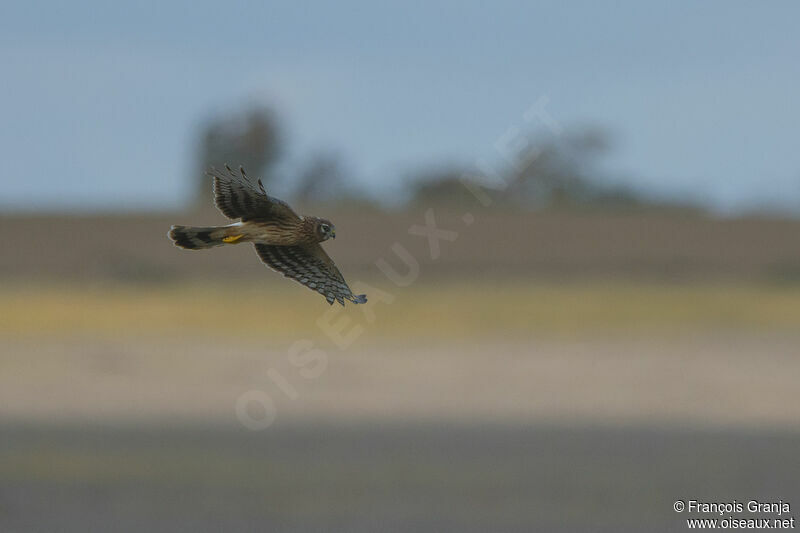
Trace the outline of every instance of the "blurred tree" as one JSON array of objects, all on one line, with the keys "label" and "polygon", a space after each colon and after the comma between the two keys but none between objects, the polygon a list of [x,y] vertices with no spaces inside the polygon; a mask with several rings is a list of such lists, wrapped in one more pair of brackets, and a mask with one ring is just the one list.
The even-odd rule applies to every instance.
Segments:
[{"label": "blurred tree", "polygon": [[445,205],[456,206],[465,208],[474,204],[475,198],[462,182],[462,176],[468,175],[466,171],[454,166],[426,170],[413,177],[411,181],[412,196],[411,203],[418,205]]},{"label": "blurred tree", "polygon": [[236,168],[241,165],[245,168],[250,176],[260,177],[266,185],[273,177],[270,172],[282,153],[283,141],[277,117],[271,109],[260,107],[254,107],[232,116],[220,117],[210,120],[204,128],[201,138],[199,150],[200,173],[199,171],[198,201],[199,205],[208,205],[212,195],[210,179],[203,173],[211,166],[220,167],[227,163]]},{"label": "blurred tree", "polygon": [[294,192],[294,198],[298,205],[331,204],[331,203],[366,206],[372,203],[357,188],[348,178],[350,174],[340,155],[332,151],[318,151],[310,156],[299,174]]},{"label": "blurred tree", "polygon": [[298,202],[305,205],[330,201],[343,192],[345,179],[341,158],[332,152],[319,152],[309,157],[308,162],[300,173],[295,193],[295,197]]},{"label": "blurred tree", "polygon": [[[504,173],[501,177],[507,186],[502,190],[488,191],[497,205],[518,205],[522,207],[554,207],[558,208],[597,207],[625,208],[647,205],[647,201],[635,192],[622,186],[605,183],[600,180],[599,159],[609,151],[611,144],[609,136],[602,129],[588,128],[559,137],[537,142],[533,140],[528,144],[535,147],[535,155],[524,168],[513,169]],[[454,168],[424,173],[412,181],[412,203],[445,203],[461,205],[465,202],[476,202],[462,182],[464,176],[474,175],[475,171],[463,173]]]},{"label": "blurred tree", "polygon": [[509,179],[510,185],[505,194],[507,200],[548,207],[571,207],[592,202],[604,188],[595,178],[599,174],[597,163],[601,156],[608,152],[611,145],[606,133],[598,129],[587,129],[572,133],[567,133],[564,137],[537,143],[537,156],[525,167],[512,174]]}]

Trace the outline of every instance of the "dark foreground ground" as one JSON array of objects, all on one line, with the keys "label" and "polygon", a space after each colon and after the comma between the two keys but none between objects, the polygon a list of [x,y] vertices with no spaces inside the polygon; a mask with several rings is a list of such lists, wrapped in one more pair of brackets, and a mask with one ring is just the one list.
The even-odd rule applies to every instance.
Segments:
[{"label": "dark foreground ground", "polygon": [[373,532],[378,531],[686,531],[685,515],[672,511],[674,500],[740,501],[781,499],[800,506],[800,434],[722,431],[529,427],[360,424],[349,427],[275,427],[263,432],[234,429],[151,428],[145,429],[2,427],[0,446],[0,530],[4,532],[85,532],[89,531],[154,532],[285,531]]}]

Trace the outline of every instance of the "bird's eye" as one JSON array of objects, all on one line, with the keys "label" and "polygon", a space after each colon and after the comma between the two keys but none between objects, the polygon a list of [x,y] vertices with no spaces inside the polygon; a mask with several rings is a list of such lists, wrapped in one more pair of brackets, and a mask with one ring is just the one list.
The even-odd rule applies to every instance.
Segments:
[{"label": "bird's eye", "polygon": [[321,227],[322,231],[326,233],[330,230],[330,226],[327,224],[322,224]]}]

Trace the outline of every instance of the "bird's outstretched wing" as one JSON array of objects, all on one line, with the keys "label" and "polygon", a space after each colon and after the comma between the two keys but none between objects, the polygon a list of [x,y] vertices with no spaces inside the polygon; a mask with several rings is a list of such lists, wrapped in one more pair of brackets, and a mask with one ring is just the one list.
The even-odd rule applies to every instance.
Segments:
[{"label": "bird's outstretched wing", "polygon": [[224,170],[212,167],[205,173],[213,178],[213,188],[215,205],[225,216],[231,219],[242,219],[243,221],[256,219],[267,220],[283,218],[293,220],[299,219],[298,215],[283,201],[266,194],[260,178],[256,185],[250,182],[243,168],[239,168],[238,173],[226,165]]},{"label": "bird's outstretched wing", "polygon": [[267,266],[287,277],[294,280],[323,295],[330,305],[336,300],[343,306],[346,299],[356,304],[367,302],[366,295],[354,295],[334,263],[319,244],[315,243],[311,245],[295,246],[285,246],[261,244],[254,244],[258,256]]}]

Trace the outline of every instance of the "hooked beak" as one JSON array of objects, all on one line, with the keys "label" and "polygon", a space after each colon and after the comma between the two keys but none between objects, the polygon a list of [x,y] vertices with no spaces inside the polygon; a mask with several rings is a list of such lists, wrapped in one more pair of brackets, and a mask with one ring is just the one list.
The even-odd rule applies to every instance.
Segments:
[{"label": "hooked beak", "polygon": [[332,238],[334,239],[336,238],[336,234],[335,229],[332,229],[330,233]]}]

